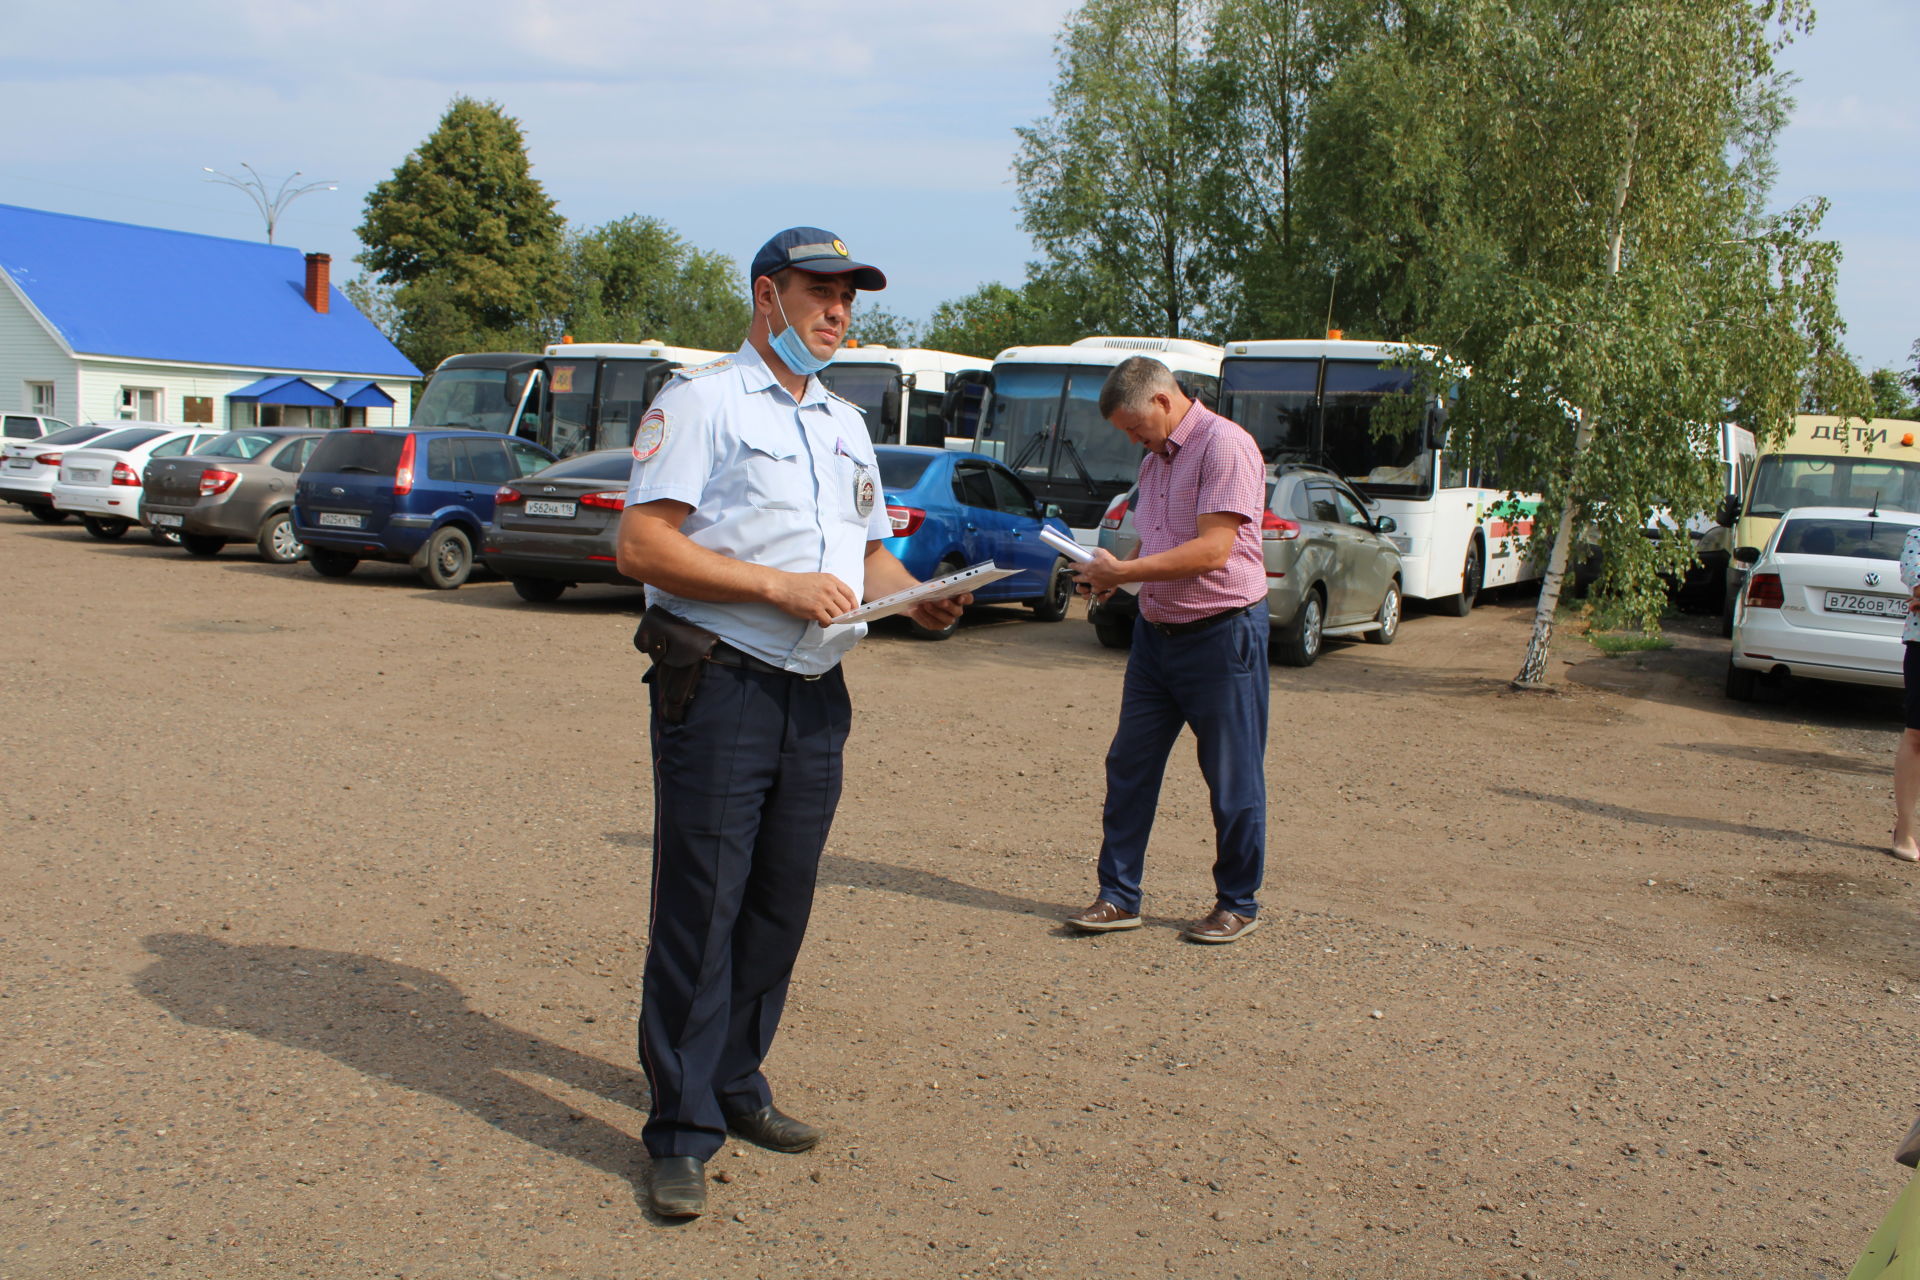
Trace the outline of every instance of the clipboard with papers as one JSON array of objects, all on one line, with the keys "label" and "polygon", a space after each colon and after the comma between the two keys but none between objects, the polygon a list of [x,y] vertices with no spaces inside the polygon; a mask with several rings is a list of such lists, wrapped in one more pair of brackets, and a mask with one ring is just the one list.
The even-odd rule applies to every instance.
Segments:
[{"label": "clipboard with papers", "polygon": [[831,619],[831,624],[836,625],[873,620],[901,613],[922,602],[947,599],[1014,575],[1021,570],[1000,568],[991,561],[984,561],[957,572],[923,582],[913,587],[866,603],[859,608]]}]

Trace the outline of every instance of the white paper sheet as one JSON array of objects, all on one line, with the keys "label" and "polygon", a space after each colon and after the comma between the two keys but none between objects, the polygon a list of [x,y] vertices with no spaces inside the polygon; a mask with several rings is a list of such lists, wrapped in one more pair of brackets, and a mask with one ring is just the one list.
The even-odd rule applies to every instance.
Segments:
[{"label": "white paper sheet", "polygon": [[872,620],[903,612],[924,601],[947,599],[1013,575],[1021,570],[999,568],[991,561],[985,561],[955,573],[921,583],[916,586],[870,602],[857,609],[832,619],[833,625]]}]

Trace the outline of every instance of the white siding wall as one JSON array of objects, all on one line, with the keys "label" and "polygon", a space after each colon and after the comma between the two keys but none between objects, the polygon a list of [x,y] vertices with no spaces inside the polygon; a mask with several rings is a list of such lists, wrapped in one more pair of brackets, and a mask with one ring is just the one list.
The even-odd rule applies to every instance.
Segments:
[{"label": "white siding wall", "polygon": [[[225,396],[271,374],[256,370],[230,372],[154,364],[134,364],[83,359],[81,420],[110,420],[119,416],[121,390],[128,387],[153,388],[163,392],[162,421],[183,423],[186,396],[212,396],[215,428],[226,429],[230,421],[230,406]],[[399,425],[409,424],[410,391],[406,380],[382,381],[378,385],[397,402],[393,411],[380,407],[367,410],[367,424],[373,426]],[[337,380],[352,374],[302,374],[323,390]]]},{"label": "white siding wall", "polygon": [[55,417],[74,422],[84,421],[76,405],[76,366],[7,284],[0,283],[0,412],[33,411],[26,385],[29,381],[55,383]]}]

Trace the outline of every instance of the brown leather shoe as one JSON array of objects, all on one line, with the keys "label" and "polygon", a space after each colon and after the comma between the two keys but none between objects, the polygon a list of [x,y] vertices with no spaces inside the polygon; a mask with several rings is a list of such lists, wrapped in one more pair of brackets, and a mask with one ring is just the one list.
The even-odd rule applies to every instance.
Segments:
[{"label": "brown leather shoe", "polygon": [[1211,944],[1228,943],[1236,941],[1259,926],[1258,917],[1243,916],[1218,906],[1211,914],[1187,928],[1182,936],[1191,942]]},{"label": "brown leather shoe", "polygon": [[1127,912],[1102,898],[1086,909],[1066,918],[1065,923],[1077,930],[1088,932],[1102,932],[1136,928],[1141,925],[1141,916],[1136,912]]}]

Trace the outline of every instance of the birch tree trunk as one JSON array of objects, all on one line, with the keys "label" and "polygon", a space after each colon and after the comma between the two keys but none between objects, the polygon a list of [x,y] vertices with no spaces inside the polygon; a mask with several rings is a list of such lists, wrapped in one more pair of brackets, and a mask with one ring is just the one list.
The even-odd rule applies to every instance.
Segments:
[{"label": "birch tree trunk", "polygon": [[[1576,497],[1582,461],[1593,437],[1591,409],[1582,405],[1576,412],[1575,437],[1567,469],[1567,496],[1563,499],[1554,541],[1536,610],[1534,625],[1521,670],[1512,683],[1514,688],[1535,689],[1545,688],[1548,656],[1554,627],[1554,619],[1577,528],[1580,507]],[[1624,238],[1624,208],[1631,188],[1638,131],[1637,122],[1630,122],[1624,163],[1616,183],[1612,223],[1608,240],[1607,278],[1616,278],[1621,272]]]}]

